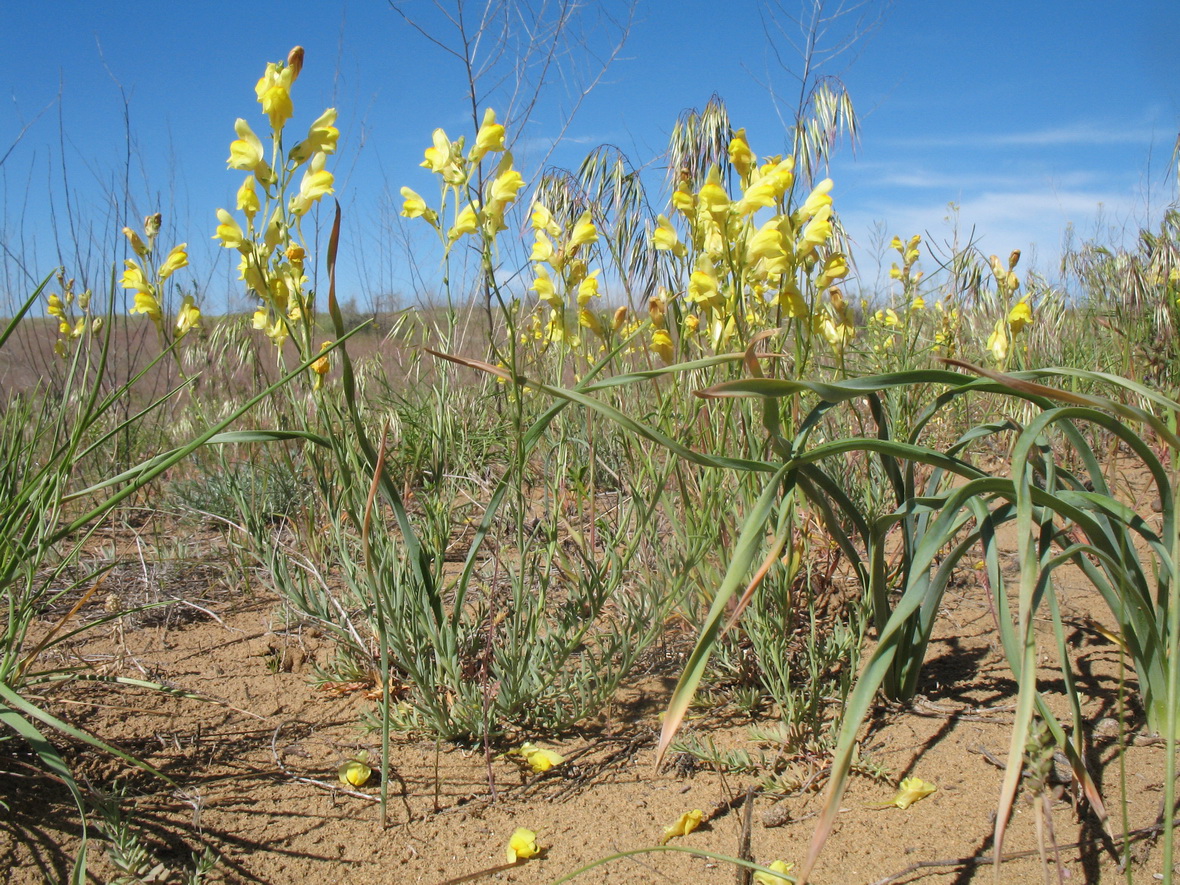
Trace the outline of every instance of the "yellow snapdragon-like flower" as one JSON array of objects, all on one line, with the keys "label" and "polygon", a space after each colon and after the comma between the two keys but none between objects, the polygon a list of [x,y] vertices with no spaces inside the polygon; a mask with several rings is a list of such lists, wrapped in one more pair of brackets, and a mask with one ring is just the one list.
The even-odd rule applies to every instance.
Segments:
[{"label": "yellow snapdragon-like flower", "polygon": [[409,187],[401,187],[400,193],[404,200],[401,216],[408,218],[424,218],[433,225],[437,225],[437,213],[428,207],[424,199],[417,193]]},{"label": "yellow snapdragon-like flower", "polygon": [[761,261],[761,269],[764,274],[781,274],[786,270],[787,262],[783,236],[778,219],[772,219],[760,227],[756,233],[748,241],[746,259],[752,265],[758,265]]},{"label": "yellow snapdragon-like flower", "polygon": [[1026,326],[1031,324],[1034,320],[1032,310],[1027,300],[1022,300],[1013,307],[1008,316],[1008,322],[1013,334],[1019,334]]},{"label": "yellow snapdragon-like flower", "polygon": [[125,263],[125,270],[121,280],[121,287],[125,289],[133,289],[139,292],[154,294],[154,288],[148,280],[143,268],[133,260],[127,259]]},{"label": "yellow snapdragon-like flower", "polygon": [[598,241],[598,232],[591,219],[590,211],[586,211],[574,226],[567,246],[571,254],[583,245],[589,245]]},{"label": "yellow snapdragon-like flower", "polygon": [[671,252],[679,257],[684,257],[687,253],[686,246],[681,242],[675,229],[667,217],[661,214],[657,216],[657,225],[652,237],[652,245],[657,250]]},{"label": "yellow snapdragon-like flower", "polygon": [[529,260],[535,262],[549,262],[554,258],[555,252],[554,245],[544,230],[536,230],[534,236],[534,242],[531,254]]},{"label": "yellow snapdragon-like flower", "polygon": [[425,159],[420,165],[440,175],[447,184],[458,187],[465,183],[466,175],[461,160],[461,145],[450,141],[443,129],[437,127],[432,134],[432,146],[426,149],[424,153]]},{"label": "yellow snapdragon-like flower", "polygon": [[505,150],[505,126],[496,122],[495,112],[489,107],[485,112],[481,125],[477,133],[475,144],[472,149],[470,156],[471,162],[479,162],[487,153]]},{"label": "yellow snapdragon-like flower", "polygon": [[219,222],[214,238],[220,240],[223,248],[241,249],[248,246],[245,239],[245,235],[237,221],[229,212],[223,209],[217,209],[217,215]]},{"label": "yellow snapdragon-like flower", "polygon": [[478,229],[479,221],[479,212],[476,204],[468,203],[456,218],[455,223],[448,233],[448,240],[453,243],[463,236],[474,232]]},{"label": "yellow snapdragon-like flower", "polygon": [[182,303],[177,312],[175,324],[176,337],[180,338],[199,326],[201,313],[195,302],[194,298],[191,294],[184,296]]},{"label": "yellow snapdragon-like flower", "polygon": [[129,313],[134,314],[145,314],[158,326],[162,320],[162,311],[160,303],[153,293],[142,291],[137,291],[134,300],[134,305],[130,308]]},{"label": "yellow snapdragon-like flower", "polygon": [[825,289],[833,282],[848,276],[849,268],[846,256],[841,253],[834,253],[825,260],[821,273],[816,282],[816,289]]},{"label": "yellow snapdragon-like flower", "polygon": [[181,243],[172,249],[159,268],[158,274],[158,278],[161,282],[165,280],[176,271],[189,265],[186,249],[188,243]]},{"label": "yellow snapdragon-like flower", "polygon": [[255,179],[252,175],[246,177],[243,183],[236,193],[236,207],[246,215],[247,219],[251,222],[261,207],[257,192],[254,183]]},{"label": "yellow snapdragon-like flower", "polygon": [[753,878],[754,885],[782,885],[791,881],[787,875],[795,865],[781,860],[775,860],[767,868],[773,872],[754,871]]},{"label": "yellow snapdragon-like flower", "polygon": [[718,276],[715,267],[706,254],[698,257],[696,268],[691,275],[686,294],[687,299],[691,302],[713,308],[720,308],[724,302],[720,293]]},{"label": "yellow snapdragon-like flower", "polygon": [[289,91],[299,71],[295,66],[269,63],[263,75],[257,83],[255,89],[257,98],[264,112],[268,116],[272,129],[276,132],[280,131],[293,114],[293,107]]},{"label": "yellow snapdragon-like flower", "polygon": [[486,215],[502,221],[505,211],[515,200],[520,190],[524,187],[525,183],[521,173],[513,168],[511,154],[506,153],[497,171],[496,177],[486,186]]},{"label": "yellow snapdragon-like flower", "polygon": [[1006,362],[1008,355],[1010,342],[1007,322],[1002,319],[997,321],[993,330],[986,343],[986,348],[996,362],[1002,365]]},{"label": "yellow snapdragon-like flower", "polygon": [[715,217],[726,213],[730,206],[730,199],[721,183],[719,170],[715,166],[710,169],[705,182],[702,186],[698,195],[699,204],[702,210],[711,214]]},{"label": "yellow snapdragon-like flower", "polygon": [[64,305],[59,295],[55,293],[49,296],[48,301],[47,313],[64,321],[66,316],[64,309]]},{"label": "yellow snapdragon-like flower", "polygon": [[670,826],[665,829],[659,844],[664,845],[673,838],[687,835],[696,829],[703,820],[703,812],[699,809],[695,809],[682,815]]},{"label": "yellow snapdragon-like flower", "polygon": [[672,338],[666,329],[659,328],[653,330],[652,334],[651,349],[656,352],[664,363],[669,364],[674,361],[674,350]]},{"label": "yellow snapdragon-like flower", "polygon": [[746,138],[746,132],[743,127],[735,133],[728,146],[728,155],[730,162],[743,179],[747,178],[756,163],[756,158],[751,149]]},{"label": "yellow snapdragon-like flower", "polygon": [[510,838],[506,851],[506,859],[509,864],[515,863],[519,860],[526,860],[537,856],[542,852],[537,840],[537,832],[521,827],[516,829]]},{"label": "yellow snapdragon-like flower", "polygon": [[530,219],[530,224],[535,231],[544,232],[548,237],[555,238],[561,236],[561,228],[552,216],[550,210],[539,202],[534,202]]},{"label": "yellow snapdragon-like flower", "polygon": [[249,172],[265,183],[272,179],[272,171],[265,158],[262,142],[244,119],[238,118],[235,123],[235,131],[239,137],[230,144],[230,155],[227,161],[227,168]]},{"label": "yellow snapdragon-like flower", "polygon": [[600,296],[598,276],[601,270],[596,269],[581,281],[578,286],[577,293],[577,300],[579,307],[585,308],[591,298]]},{"label": "yellow snapdragon-like flower", "polygon": [[827,178],[817,184],[797,213],[798,221],[804,221],[816,217],[822,209],[829,209],[829,214],[832,203],[830,192],[834,184],[833,179]]},{"label": "yellow snapdragon-like flower", "polygon": [[337,112],[335,108],[328,108],[309,127],[307,138],[295,146],[290,153],[290,159],[298,165],[306,161],[317,153],[331,154],[335,152],[339,135],[339,131],[336,127]]},{"label": "yellow snapdragon-like flower", "polygon": [[537,264],[534,268],[536,276],[530,290],[535,291],[540,299],[556,310],[560,310],[563,306],[561,298],[557,294],[553,281],[544,265]]},{"label": "yellow snapdragon-like flower", "polygon": [[299,191],[290,201],[289,210],[293,215],[302,216],[318,201],[325,195],[333,193],[334,176],[325,169],[327,154],[323,152],[317,152],[312,158],[301,180]]},{"label": "yellow snapdragon-like flower", "polygon": [[799,258],[805,258],[813,252],[816,247],[828,241],[832,237],[831,211],[831,205],[827,204],[818,209],[805,226],[800,240],[796,248],[796,253]]}]

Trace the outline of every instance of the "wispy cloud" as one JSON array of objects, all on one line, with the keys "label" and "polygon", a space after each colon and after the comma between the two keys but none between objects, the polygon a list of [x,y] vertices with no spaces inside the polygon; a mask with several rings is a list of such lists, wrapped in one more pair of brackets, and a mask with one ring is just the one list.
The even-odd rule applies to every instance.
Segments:
[{"label": "wispy cloud", "polygon": [[1094,146],[1128,144],[1150,145],[1156,141],[1167,137],[1164,130],[1145,126],[1128,127],[1117,124],[1099,125],[1091,123],[1078,124],[1020,132],[961,134],[945,136],[932,136],[885,138],[880,140],[882,144],[911,148],[960,147],[989,148],[1075,146]]}]

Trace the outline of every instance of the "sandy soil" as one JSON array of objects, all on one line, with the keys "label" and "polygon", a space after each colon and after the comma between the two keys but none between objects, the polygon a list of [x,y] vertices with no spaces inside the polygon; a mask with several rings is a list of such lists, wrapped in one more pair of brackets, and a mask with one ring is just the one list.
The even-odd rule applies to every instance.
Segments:
[{"label": "sandy soil", "polygon": [[[190,602],[127,618],[121,628],[103,628],[69,653],[100,672],[158,680],[214,700],[194,701],[151,692],[76,686],[53,703],[58,711],[156,766],[175,782],[175,788],[97,754],[75,750],[72,759],[95,785],[127,784],[124,808],[160,861],[177,870],[206,845],[221,858],[212,881],[275,883],[441,883],[465,881],[548,883],[611,854],[656,846],[665,827],[687,810],[702,809],[706,822],[671,846],[730,855],[746,854],[761,863],[803,858],[822,799],[823,757],[789,760],[801,789],[783,798],[747,793],[756,776],[721,772],[680,757],[659,773],[652,768],[656,729],[676,672],[676,660],[641,676],[594,727],[541,743],[565,755],[567,763],[541,776],[526,775],[511,758],[425,739],[397,738],[386,827],[382,828],[374,783],[348,794],[336,780],[336,767],[361,748],[377,754],[379,739],[357,727],[360,714],[373,706],[363,691],[324,691],[314,684],[315,665],[328,662],[330,643],[285,618],[281,605],[261,588],[228,588],[209,564],[195,591],[174,575]],[[1015,686],[998,650],[985,590],[969,580],[947,597],[939,634],[931,647],[921,695],[911,706],[878,709],[863,738],[864,757],[888,771],[889,781],[855,777],[813,880],[821,885],[991,882],[993,816],[1009,740]],[[1084,620],[1103,617],[1098,599],[1082,586],[1060,588],[1085,705],[1091,764],[1113,816],[1113,831],[1152,826],[1161,811],[1164,748],[1142,732],[1131,673],[1119,712],[1120,661],[1115,647]],[[65,880],[78,839],[78,822],[66,792],[13,752],[11,742],[0,747],[0,799],[11,811],[0,815],[0,869],[13,884]],[[1040,805],[1023,794],[1011,821],[999,882],[1115,882],[1124,878],[1091,810],[1073,803],[1069,789],[1059,786],[1045,840],[1048,861],[1037,852]],[[674,850],[616,859],[576,877],[579,883],[730,883],[740,881],[728,863]],[[723,748],[750,747],[750,720],[694,719],[688,731]],[[538,858],[503,869],[508,837],[520,825],[535,830],[546,851]],[[1138,837],[1132,846],[1134,882],[1150,882],[1162,864],[1159,840]],[[933,783],[938,791],[906,810],[887,806],[900,779],[911,774]],[[98,843],[91,850],[93,881],[109,881],[111,870]],[[1052,695],[1061,678],[1045,655],[1041,686]],[[1120,767],[1118,716],[1128,745]]]}]

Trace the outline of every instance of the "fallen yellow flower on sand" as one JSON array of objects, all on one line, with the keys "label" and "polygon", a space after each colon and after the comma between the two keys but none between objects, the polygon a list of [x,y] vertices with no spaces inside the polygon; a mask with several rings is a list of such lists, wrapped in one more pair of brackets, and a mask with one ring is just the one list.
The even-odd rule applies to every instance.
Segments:
[{"label": "fallen yellow flower on sand", "polygon": [[537,843],[537,833],[526,828],[518,827],[510,838],[506,851],[506,859],[509,864],[515,863],[519,860],[525,860],[535,857],[540,854],[541,849]]},{"label": "fallen yellow flower on sand", "polygon": [[895,805],[899,808],[906,809],[916,802],[936,791],[937,787],[916,777],[910,777],[902,780],[899,786],[899,792],[888,805]]},{"label": "fallen yellow flower on sand", "polygon": [[344,786],[361,787],[367,783],[372,774],[372,770],[367,763],[368,753],[363,750],[353,758],[340,765],[338,769],[338,779]]},{"label": "fallen yellow flower on sand", "polygon": [[675,837],[687,835],[699,826],[703,818],[703,812],[698,808],[681,815],[675,823],[665,829],[659,844],[663,845]]},{"label": "fallen yellow flower on sand", "polygon": [[785,875],[790,872],[794,867],[794,863],[787,863],[781,860],[775,860],[767,868],[774,872],[770,873],[762,871],[754,871],[753,876],[753,882],[757,885],[781,885],[781,883],[792,881]]},{"label": "fallen yellow flower on sand", "polygon": [[510,755],[517,755],[524,759],[535,773],[542,773],[560,765],[565,761],[564,757],[554,751],[538,747],[530,742],[525,742],[518,750],[510,751]]}]

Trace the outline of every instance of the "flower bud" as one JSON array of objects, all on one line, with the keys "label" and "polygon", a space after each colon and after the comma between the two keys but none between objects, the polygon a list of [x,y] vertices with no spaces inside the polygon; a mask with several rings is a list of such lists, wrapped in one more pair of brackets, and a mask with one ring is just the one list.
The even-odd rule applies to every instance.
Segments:
[{"label": "flower bud", "polygon": [[1008,270],[1013,271],[1021,256],[1021,251],[1017,249],[1012,251],[1009,257]]},{"label": "flower bud", "polygon": [[292,83],[297,79],[302,69],[304,58],[304,48],[301,46],[296,46],[290,50],[287,59],[287,67],[292,71],[291,78]]},{"label": "flower bud", "polygon": [[144,231],[149,240],[154,240],[158,235],[160,231],[162,223],[162,213],[156,213],[151,215],[146,216],[144,220]]}]

